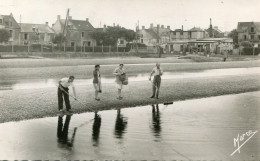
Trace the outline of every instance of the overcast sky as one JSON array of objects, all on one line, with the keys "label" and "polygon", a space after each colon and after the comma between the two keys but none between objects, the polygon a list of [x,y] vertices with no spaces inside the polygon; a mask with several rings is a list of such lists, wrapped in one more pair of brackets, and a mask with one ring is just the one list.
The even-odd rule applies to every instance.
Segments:
[{"label": "overcast sky", "polygon": [[105,25],[112,25],[115,23],[126,28],[134,29],[139,20],[139,26],[144,26],[149,27],[152,22],[155,26],[158,24],[166,26],[171,26],[171,29],[181,28],[182,24],[185,30],[189,29],[195,26],[200,27],[205,29],[209,27],[209,19],[212,18],[213,26],[218,26],[223,31],[229,31],[237,27],[237,22],[256,21],[260,22],[260,0],[0,0],[0,15],[10,14],[12,12],[17,22],[20,22],[20,14],[22,23],[42,23],[49,22],[50,25],[56,22],[57,15],[61,15],[61,18],[65,18],[67,9],[70,8],[70,15],[73,19],[84,20],[88,18],[94,27],[99,27]]}]

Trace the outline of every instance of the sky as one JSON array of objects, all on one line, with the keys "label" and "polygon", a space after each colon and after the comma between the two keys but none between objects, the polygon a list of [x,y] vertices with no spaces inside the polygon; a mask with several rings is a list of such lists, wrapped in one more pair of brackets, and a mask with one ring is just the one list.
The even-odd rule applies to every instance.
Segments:
[{"label": "sky", "polygon": [[152,22],[155,27],[158,24],[166,26],[170,26],[172,30],[180,29],[183,24],[184,30],[188,30],[194,27],[198,27],[205,29],[209,27],[211,17],[212,21],[212,25],[217,27],[223,31],[230,31],[236,28],[238,22],[249,22],[253,21],[260,22],[260,0],[0,0],[0,15],[7,15],[12,13],[17,22],[20,22],[20,16],[22,23],[29,23],[42,24],[48,21],[51,26],[57,19],[57,15],[61,15],[62,20],[66,17],[66,13],[68,8],[70,9],[70,15],[73,19],[82,20],[89,18],[90,23],[95,27],[100,27],[105,24],[110,26],[114,23],[129,29],[135,29],[136,25],[149,27]]}]

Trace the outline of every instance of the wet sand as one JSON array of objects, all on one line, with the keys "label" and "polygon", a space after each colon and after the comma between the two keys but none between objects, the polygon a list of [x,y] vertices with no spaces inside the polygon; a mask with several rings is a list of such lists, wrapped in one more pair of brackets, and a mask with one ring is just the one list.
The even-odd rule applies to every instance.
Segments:
[{"label": "wet sand", "polygon": [[[151,88],[152,84],[148,81],[143,81],[131,83],[123,89],[123,100],[117,100],[116,97],[117,90],[114,84],[103,84],[103,93],[100,95],[101,101],[97,102],[94,98],[94,90],[92,85],[86,85],[76,86],[77,93],[80,103],[70,98],[71,102],[72,108],[75,113],[79,113],[97,110],[102,110],[115,109],[125,107],[131,107],[150,104],[168,102],[188,99],[197,98],[230,94],[247,92],[260,90],[260,74],[253,74],[255,75],[238,76],[234,76],[202,78],[190,78],[178,80],[163,80],[161,87],[160,98],[157,100],[148,98],[152,93]],[[17,90],[4,90],[0,91],[0,123],[4,122],[30,119],[35,118],[40,118],[50,116],[57,116],[58,112],[57,101],[57,88],[43,88],[45,89]]]}]

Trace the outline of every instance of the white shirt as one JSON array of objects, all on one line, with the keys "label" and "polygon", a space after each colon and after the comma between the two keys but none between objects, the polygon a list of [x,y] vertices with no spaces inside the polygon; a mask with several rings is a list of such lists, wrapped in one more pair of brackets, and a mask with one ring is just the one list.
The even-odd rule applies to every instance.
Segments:
[{"label": "white shirt", "polygon": [[60,81],[60,83],[63,87],[68,88],[70,86],[74,87],[74,84],[72,82],[68,82],[69,78],[62,78]]},{"label": "white shirt", "polygon": [[154,67],[152,71],[153,74],[154,72],[154,76],[159,75],[160,77],[163,73],[163,70],[160,66],[160,70],[156,67]]}]

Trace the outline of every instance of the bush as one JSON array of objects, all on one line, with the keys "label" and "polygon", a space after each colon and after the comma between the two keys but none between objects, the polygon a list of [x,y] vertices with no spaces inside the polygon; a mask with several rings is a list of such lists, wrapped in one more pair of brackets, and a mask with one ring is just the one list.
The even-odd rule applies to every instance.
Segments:
[{"label": "bush", "polygon": [[[242,55],[253,55],[253,49],[252,47],[245,47],[244,49],[243,47]],[[255,48],[255,54],[254,55],[258,55],[260,52],[260,48]]]}]

